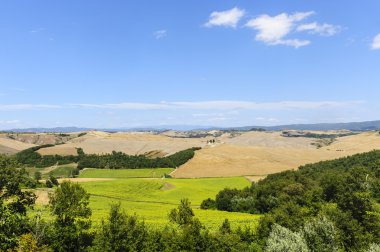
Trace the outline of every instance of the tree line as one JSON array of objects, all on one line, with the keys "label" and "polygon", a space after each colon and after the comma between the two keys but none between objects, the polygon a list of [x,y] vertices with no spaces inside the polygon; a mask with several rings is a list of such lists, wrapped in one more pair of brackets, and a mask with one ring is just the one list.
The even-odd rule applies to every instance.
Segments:
[{"label": "tree line", "polygon": [[[257,214],[264,214],[257,229],[257,241],[264,247],[273,249],[272,251],[364,251],[372,245],[380,244],[380,151],[373,151],[340,159],[301,166],[297,171],[288,171],[267,176],[264,180],[254,183],[250,187],[240,190],[227,188],[219,192],[214,199],[204,200],[201,207],[205,209],[210,209]],[[317,239],[309,236],[316,231],[319,235]],[[311,232],[309,228],[316,229]],[[278,240],[279,236],[284,238]]]},{"label": "tree line", "polygon": [[181,151],[165,157],[150,158],[145,155],[130,155],[120,152],[113,151],[111,154],[104,154],[100,155],[96,154],[85,154],[82,148],[77,148],[77,156],[71,155],[66,156],[56,155],[42,155],[37,152],[40,149],[55,146],[53,145],[44,145],[40,146],[34,147],[21,151],[15,155],[17,162],[24,165],[41,168],[56,165],[60,165],[72,163],[78,163],[78,169],[89,168],[127,169],[152,168],[175,168],[181,166],[194,157],[195,151],[201,148],[192,148]]}]

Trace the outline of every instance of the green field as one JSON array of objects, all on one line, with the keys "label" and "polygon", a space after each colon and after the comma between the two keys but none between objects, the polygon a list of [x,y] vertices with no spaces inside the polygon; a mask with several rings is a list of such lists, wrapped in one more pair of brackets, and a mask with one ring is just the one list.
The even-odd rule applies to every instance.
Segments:
[{"label": "green field", "polygon": [[198,208],[203,200],[209,197],[215,197],[218,191],[226,187],[237,188],[241,188],[250,184],[243,178],[213,178],[211,179],[118,179],[110,181],[84,182],[82,185],[91,195],[91,203],[90,205],[93,210],[93,219],[95,223],[108,214],[110,203],[121,202],[123,208],[130,214],[136,214],[145,220],[146,223],[152,226],[162,227],[168,222],[167,217],[169,211],[177,206],[179,202],[182,198],[188,198],[191,202],[197,217],[208,227],[212,229],[218,228],[225,218],[228,218],[234,227],[238,224],[249,225],[255,225],[258,219],[258,216],[240,213],[231,213],[218,211],[202,210]]},{"label": "green field", "polygon": [[40,173],[41,171],[42,179],[44,179],[49,178],[50,174],[58,178],[64,178],[69,177],[69,176],[74,169],[76,169],[77,165],[77,164],[74,163],[72,164],[61,165],[43,168],[34,168],[36,167],[26,169],[30,176],[33,177],[35,172],[39,171]]},{"label": "green field", "polygon": [[[120,170],[86,169],[80,174],[80,178],[115,178],[114,180],[81,182],[81,184],[91,195],[90,206],[93,212],[92,217],[94,224],[98,225],[102,218],[106,217],[110,208],[110,204],[120,202],[122,206],[128,214],[136,214],[148,224],[152,227],[164,227],[168,222],[168,214],[171,209],[176,208],[182,198],[187,198],[191,201],[195,214],[202,222],[206,226],[212,230],[216,230],[227,217],[230,220],[232,227],[243,226],[255,227],[260,216],[241,213],[233,213],[210,210],[201,210],[199,207],[203,200],[210,197],[214,198],[217,193],[222,189],[227,187],[232,188],[243,188],[251,184],[243,177],[223,178],[187,179],[174,179],[152,178],[152,169]],[[161,177],[164,173],[168,174],[173,169],[154,169],[156,176]],[[132,177],[148,177],[146,178],[130,178]]]},{"label": "green field", "polygon": [[[147,224],[153,228],[165,226],[168,222],[167,216],[170,210],[177,207],[182,198],[187,198],[191,201],[196,217],[198,217],[204,225],[212,230],[216,230],[227,217],[230,220],[232,227],[243,226],[255,227],[260,216],[241,213],[233,213],[211,210],[201,210],[199,206],[203,200],[210,197],[214,198],[217,193],[222,189],[227,187],[232,188],[243,188],[251,184],[243,177],[221,178],[187,179],[152,178],[152,169],[124,170],[103,170],[87,169],[81,173],[80,178],[114,178],[113,180],[80,182],[81,184],[91,195],[90,202],[90,206],[93,212],[92,219],[95,226],[100,223],[102,218],[106,218],[111,204],[120,202],[124,210],[129,214],[135,214],[141,218]],[[172,169],[157,169],[155,175],[169,173]],[[144,176],[147,178],[129,178],[136,176]]]},{"label": "green field", "polygon": [[174,169],[170,168],[145,169],[93,169],[87,168],[89,169],[85,169],[80,173],[79,177],[82,178],[160,178],[167,174],[171,173]]}]

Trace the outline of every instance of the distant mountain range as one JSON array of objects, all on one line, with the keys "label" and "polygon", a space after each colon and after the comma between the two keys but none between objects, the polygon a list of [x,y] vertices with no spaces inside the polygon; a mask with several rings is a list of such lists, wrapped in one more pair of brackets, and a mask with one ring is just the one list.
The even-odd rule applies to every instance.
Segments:
[{"label": "distant mountain range", "polygon": [[255,126],[233,127],[220,127],[206,126],[184,125],[168,125],[152,127],[128,128],[103,129],[99,128],[91,128],[69,127],[41,128],[33,128],[19,129],[3,130],[6,132],[22,132],[47,133],[58,132],[63,133],[84,131],[97,130],[99,131],[114,132],[147,131],[157,131],[176,130],[180,131],[201,130],[228,130],[247,131],[261,129],[269,131],[290,130],[314,130],[318,131],[335,130],[367,131],[372,130],[380,130],[380,120],[378,121],[355,122],[345,123],[329,123],[307,124],[277,125],[279,126]]},{"label": "distant mountain range", "polygon": [[376,130],[380,129],[380,120],[378,121],[355,122],[345,123],[329,123],[307,124],[297,124],[287,125],[271,126],[267,126],[239,127],[232,129],[239,130],[249,130],[253,128],[262,128],[262,129],[275,131],[280,130],[315,130],[319,131],[334,130],[340,130],[363,131]]}]

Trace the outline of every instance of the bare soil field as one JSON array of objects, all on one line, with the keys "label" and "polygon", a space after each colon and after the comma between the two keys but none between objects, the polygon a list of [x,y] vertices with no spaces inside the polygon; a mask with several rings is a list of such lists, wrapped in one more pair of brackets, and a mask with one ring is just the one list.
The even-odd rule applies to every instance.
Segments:
[{"label": "bare soil field", "polygon": [[76,155],[76,148],[82,148],[86,154],[95,154],[110,153],[113,151],[118,151],[133,155],[152,153],[159,151],[162,154],[156,153],[155,156],[162,156],[170,154],[193,147],[202,147],[206,144],[206,140],[199,138],[173,138],[165,136],[148,133],[111,133],[92,131],[81,137],[73,139],[64,144],[39,150],[39,153],[43,155],[55,154],[66,155]]}]

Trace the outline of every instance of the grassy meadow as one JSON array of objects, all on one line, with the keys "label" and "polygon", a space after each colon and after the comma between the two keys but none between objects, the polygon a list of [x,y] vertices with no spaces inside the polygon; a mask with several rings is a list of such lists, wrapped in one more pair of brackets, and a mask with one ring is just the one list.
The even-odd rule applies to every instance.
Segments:
[{"label": "grassy meadow", "polygon": [[31,177],[33,177],[35,172],[41,172],[42,178],[43,179],[49,178],[50,175],[54,175],[52,176],[59,178],[68,177],[71,173],[72,171],[76,169],[77,165],[78,164],[72,163],[74,164],[69,164],[53,166],[44,168],[37,168],[33,167],[27,168],[27,171]]},{"label": "grassy meadow", "polygon": [[175,170],[172,168],[167,168],[145,169],[94,169],[88,168],[83,170],[82,170],[79,176],[81,178],[117,178],[121,179],[126,178],[160,178],[167,174],[168,174]]},{"label": "grassy meadow", "polygon": [[[145,169],[125,170],[87,169],[82,171],[79,177],[79,182],[91,195],[90,202],[90,206],[93,212],[92,217],[94,225],[98,225],[102,219],[107,217],[111,204],[120,202],[123,209],[129,214],[135,214],[145,221],[145,223],[152,227],[164,227],[168,222],[168,214],[171,209],[176,208],[182,198],[187,198],[191,201],[196,217],[199,218],[204,225],[212,230],[216,230],[227,217],[233,228],[239,226],[248,226],[255,227],[260,216],[241,213],[234,213],[212,210],[201,210],[200,205],[203,200],[210,197],[214,198],[217,193],[222,189],[227,187],[232,188],[243,188],[250,185],[249,181],[242,177],[220,178],[186,179],[182,179],[162,178],[162,175],[170,173],[173,169],[153,169]],[[99,181],[102,178],[112,178],[112,180]],[[84,182],[82,181],[88,177],[88,181]],[[92,178],[98,181],[90,181]],[[153,174],[159,178],[154,178]]]}]

